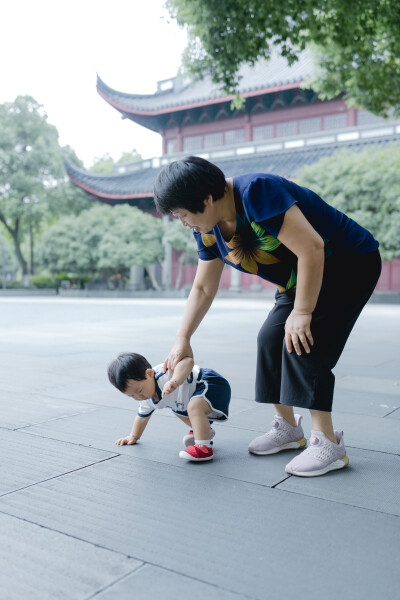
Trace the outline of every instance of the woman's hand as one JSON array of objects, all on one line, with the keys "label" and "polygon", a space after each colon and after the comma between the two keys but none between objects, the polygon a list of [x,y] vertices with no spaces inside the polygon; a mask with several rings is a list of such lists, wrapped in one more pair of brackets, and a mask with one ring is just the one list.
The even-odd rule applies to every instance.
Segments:
[{"label": "woman's hand", "polygon": [[163,369],[165,374],[167,368],[170,372],[174,371],[176,365],[184,358],[188,357],[193,358],[193,352],[188,339],[186,338],[177,338],[174,345],[164,363],[164,367]]},{"label": "woman's hand", "polygon": [[291,353],[294,347],[297,355],[301,355],[301,345],[307,353],[310,353],[310,344],[312,347],[314,343],[310,328],[312,318],[312,314],[301,314],[297,313],[293,310],[286,321],[285,328],[285,342],[288,352]]}]

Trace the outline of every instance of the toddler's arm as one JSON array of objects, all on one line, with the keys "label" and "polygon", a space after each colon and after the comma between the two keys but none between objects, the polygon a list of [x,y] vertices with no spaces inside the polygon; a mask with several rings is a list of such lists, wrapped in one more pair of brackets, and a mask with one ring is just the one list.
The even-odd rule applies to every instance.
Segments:
[{"label": "toddler's arm", "polygon": [[146,427],[151,415],[147,417],[142,417],[136,416],[132,428],[131,433],[127,436],[123,438],[118,439],[115,443],[118,445],[126,445],[124,444],[131,445],[136,444],[140,438]]},{"label": "toddler's arm", "polygon": [[162,392],[162,398],[166,394],[172,393],[175,389],[185,381],[193,369],[194,363],[193,359],[190,357],[184,357],[175,367],[172,377],[164,386]]}]

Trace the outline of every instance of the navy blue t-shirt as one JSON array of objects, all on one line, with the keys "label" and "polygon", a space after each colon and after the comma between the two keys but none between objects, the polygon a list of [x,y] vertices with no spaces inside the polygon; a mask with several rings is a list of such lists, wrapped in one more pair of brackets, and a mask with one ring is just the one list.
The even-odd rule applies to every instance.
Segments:
[{"label": "navy blue t-shirt", "polygon": [[344,214],[325,202],[315,193],[277,175],[260,173],[234,177],[233,181],[236,209],[236,232],[229,242],[225,241],[217,225],[207,234],[194,233],[198,248],[198,257],[205,261],[219,258],[227,264],[244,272],[255,274],[277,285],[280,291],[295,290],[297,277],[297,257],[277,239],[286,213],[295,203],[312,226],[324,240],[326,259],[333,253],[344,257],[348,254],[363,254],[374,251],[380,246],[369,232]]}]

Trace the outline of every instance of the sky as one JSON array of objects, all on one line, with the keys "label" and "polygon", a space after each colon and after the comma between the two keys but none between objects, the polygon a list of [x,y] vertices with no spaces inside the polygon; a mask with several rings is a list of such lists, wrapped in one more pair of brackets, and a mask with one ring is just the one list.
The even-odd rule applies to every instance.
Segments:
[{"label": "sky", "polygon": [[127,120],[122,120],[120,113],[103,100],[96,91],[96,73],[109,86],[119,91],[130,93],[151,94],[156,91],[157,81],[175,76],[180,66],[182,53],[186,44],[186,35],[169,16],[163,7],[165,0],[5,0],[0,0],[1,17],[0,40],[0,103],[12,101],[19,95],[31,95],[44,106],[49,122],[58,128],[61,146],[70,145],[88,168],[96,158],[108,153],[116,160],[126,151],[136,150],[145,158],[162,155],[161,136]]}]

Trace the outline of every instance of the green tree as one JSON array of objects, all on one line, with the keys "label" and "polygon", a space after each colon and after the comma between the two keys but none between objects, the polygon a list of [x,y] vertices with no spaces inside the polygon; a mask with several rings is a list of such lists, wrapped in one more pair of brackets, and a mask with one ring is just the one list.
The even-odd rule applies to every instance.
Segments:
[{"label": "green tree", "polygon": [[342,211],[368,229],[380,243],[381,256],[387,260],[400,256],[400,147],[394,144],[386,148],[374,150],[368,149],[361,152],[352,152],[348,150],[337,151],[333,156],[324,158],[310,166],[303,168],[297,179],[298,183],[311,189],[317,193],[327,202]]},{"label": "green tree", "polygon": [[127,152],[123,152],[117,162],[118,163],[127,163],[137,161],[142,159],[142,157],[136,150],[136,149],[131,150],[133,151]]},{"label": "green tree", "polygon": [[116,164],[133,162],[142,159],[141,155],[134,149],[130,152],[123,152],[120,158],[115,162],[109,153],[106,153],[103,157],[99,157],[95,158],[94,164],[89,168],[89,172],[94,174],[107,175],[113,174]]},{"label": "green tree", "polygon": [[92,174],[108,175],[113,173],[115,163],[113,159],[109,153],[107,153],[101,157],[96,157],[92,166],[88,169]]},{"label": "green tree", "polygon": [[[25,282],[29,272],[34,273],[34,234],[51,209],[54,213],[57,203],[55,188],[66,180],[64,168],[62,150],[58,142],[58,133],[56,128],[48,123],[43,107],[30,96],[18,96],[14,102],[0,104],[0,220],[13,241],[16,254]],[[30,258],[29,265],[22,245],[24,238],[28,238],[28,243]]]},{"label": "green tree", "polygon": [[311,45],[315,50],[320,68],[310,85],[324,97],[332,98],[344,91],[351,102],[377,114],[386,115],[391,106],[400,114],[400,65],[398,49],[400,42],[400,5],[398,0],[290,0],[281,3],[274,0],[226,0],[219,2],[212,0],[167,0],[166,5],[171,15],[182,26],[187,26],[189,41],[184,57],[184,63],[191,73],[198,76],[210,74],[214,82],[222,86],[227,93],[236,93],[239,81],[238,70],[242,64],[254,65],[259,58],[269,58],[274,47],[293,64],[298,58],[299,52]]},{"label": "green tree", "polygon": [[100,204],[82,212],[79,216],[63,217],[44,234],[40,242],[40,258],[42,266],[53,273],[62,272],[71,272],[79,275],[86,274],[93,276],[99,273],[108,281],[116,275],[127,276],[131,265],[139,265],[145,267],[155,287],[157,286],[151,265],[163,259],[162,232],[162,221],[129,205],[119,205],[112,207]]},{"label": "green tree", "polygon": [[180,287],[183,271],[183,267],[187,264],[195,264],[197,261],[197,245],[194,239],[191,229],[183,227],[182,226],[179,220],[171,220],[164,227],[164,241],[168,243],[181,254],[178,259],[179,264],[179,268],[175,285],[175,289],[179,289]]}]

